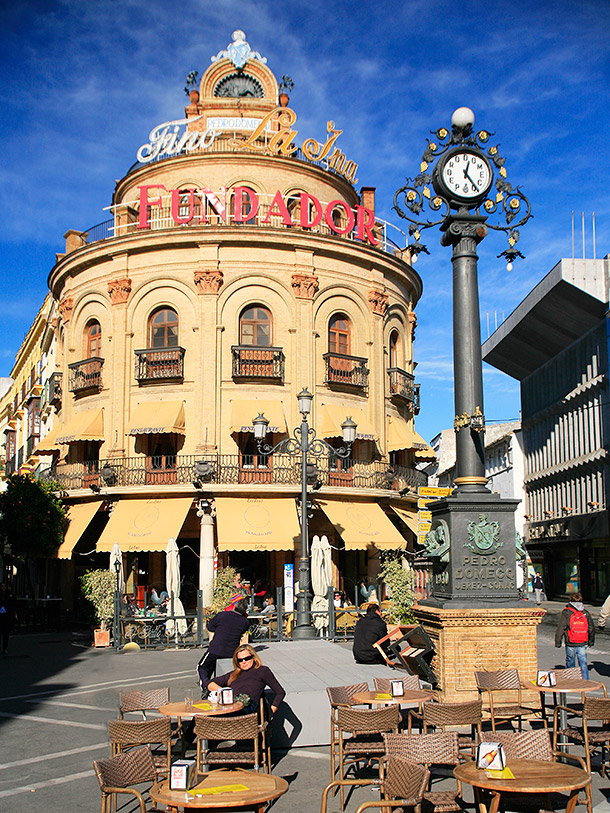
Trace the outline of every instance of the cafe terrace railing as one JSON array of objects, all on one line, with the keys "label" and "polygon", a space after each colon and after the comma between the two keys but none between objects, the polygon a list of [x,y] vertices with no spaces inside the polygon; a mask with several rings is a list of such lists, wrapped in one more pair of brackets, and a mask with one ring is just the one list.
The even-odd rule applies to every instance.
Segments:
[{"label": "cafe terrace railing", "polygon": [[[157,457],[142,456],[75,463],[61,463],[45,471],[45,477],[55,481],[66,491],[94,486],[100,487],[122,487],[167,484],[188,486],[197,480],[205,485],[248,484],[278,484],[299,486],[301,482],[301,463],[292,456],[277,454],[267,457],[263,455],[228,455],[206,454],[202,455],[169,455]],[[383,460],[367,461],[352,459],[341,462],[341,470],[336,470],[327,458],[317,458],[312,476],[320,485],[400,491],[408,487],[415,488],[427,485],[427,474],[414,468],[394,466]]]}]

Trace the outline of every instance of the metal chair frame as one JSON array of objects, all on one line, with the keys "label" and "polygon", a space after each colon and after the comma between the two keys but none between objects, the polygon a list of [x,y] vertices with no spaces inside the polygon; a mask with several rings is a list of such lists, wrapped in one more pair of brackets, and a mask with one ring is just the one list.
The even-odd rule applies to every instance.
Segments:
[{"label": "metal chair frame", "polygon": [[159,719],[138,721],[121,719],[108,721],[108,732],[112,757],[138,746],[158,744],[165,747],[165,756],[158,759],[153,753],[153,760],[158,775],[165,776],[169,775],[171,764],[171,750],[172,742],[170,717],[164,717]]},{"label": "metal chair frame", "polygon": [[[496,721],[503,721],[517,719],[519,730],[522,730],[522,722],[524,717],[529,719],[538,717],[546,728],[548,727],[541,700],[538,697],[538,704],[528,705],[523,703],[521,682],[517,668],[485,672],[475,671],[475,678],[480,696],[487,694],[489,709],[483,709],[491,716],[492,730],[496,731]],[[509,692],[516,693],[516,703],[508,703],[504,700],[502,705],[494,705],[494,694],[499,692],[505,693]]]},{"label": "metal chair frame", "polygon": [[[606,764],[606,755],[610,759],[610,698],[593,697],[585,696],[581,715],[582,727],[578,728],[570,726],[564,729],[559,729],[558,716],[563,711],[570,713],[574,711],[571,707],[560,705],[555,707],[553,717],[554,730],[553,741],[553,749],[557,749],[559,735],[584,746],[587,771],[591,772],[591,754],[597,747],[601,747],[601,776],[610,775],[610,764]],[[588,724],[590,720],[601,721],[601,726],[590,729]],[[571,743],[565,742],[560,744],[566,747]],[[562,752],[564,754],[568,756],[568,752]]]},{"label": "metal chair frame", "polygon": [[[258,713],[232,717],[215,717],[195,716],[195,733],[197,740],[196,762],[198,774],[202,774],[204,765],[236,765],[251,764],[257,772],[260,768],[259,738],[262,726],[259,724]],[[218,741],[219,745],[224,742],[234,741],[236,745],[225,749],[209,747],[209,740]],[[251,739],[253,743],[253,751],[240,750],[237,743]],[[266,755],[264,749],[262,752],[263,768],[266,772]],[[204,741],[208,741],[205,747]]]},{"label": "metal chair frame", "polygon": [[92,763],[101,791],[101,813],[111,813],[113,800],[115,810],[117,809],[117,794],[125,794],[135,797],[139,806],[140,813],[146,813],[146,803],[143,795],[136,789],[129,786],[155,780],[156,773],[151,751],[148,747],[142,747],[110,758],[106,760],[97,760]]},{"label": "metal chair frame", "polygon": [[353,697],[356,693],[368,691],[368,685],[365,681],[360,683],[336,687],[327,687],[326,689],[331,708],[330,721],[330,730],[331,782],[335,779],[336,773],[336,761],[338,757],[338,741],[337,710],[341,707],[345,707],[350,708],[353,704]]}]

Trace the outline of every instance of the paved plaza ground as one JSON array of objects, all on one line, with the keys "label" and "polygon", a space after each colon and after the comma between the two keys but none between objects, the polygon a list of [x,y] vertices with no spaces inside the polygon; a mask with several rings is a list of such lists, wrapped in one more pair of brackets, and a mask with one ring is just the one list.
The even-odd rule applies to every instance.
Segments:
[{"label": "paved plaza ground", "polygon": [[[5,813],[70,813],[99,810],[99,790],[92,768],[92,759],[107,756],[106,721],[116,715],[118,689],[169,684],[173,698],[181,698],[185,689],[196,689],[195,668],[199,653],[192,650],[143,652],[124,654],[92,649],[80,633],[62,632],[37,635],[16,635],[11,640],[9,654],[0,660],[0,812]],[[274,754],[275,772],[290,781],[290,791],[273,806],[274,813],[312,813],[319,810],[322,789],[329,779],[329,748],[308,746]],[[610,635],[603,634],[589,651],[592,676],[610,685]],[[553,647],[553,622],[539,627],[539,662],[547,667],[563,666],[563,653]],[[594,773],[594,806],[597,813],[610,813],[610,780],[600,778],[599,771]],[[375,798],[371,790],[360,790],[345,808],[353,813],[359,802]],[[272,644],[274,657],[290,659],[291,643]],[[338,796],[328,808],[335,813],[339,810]]]}]

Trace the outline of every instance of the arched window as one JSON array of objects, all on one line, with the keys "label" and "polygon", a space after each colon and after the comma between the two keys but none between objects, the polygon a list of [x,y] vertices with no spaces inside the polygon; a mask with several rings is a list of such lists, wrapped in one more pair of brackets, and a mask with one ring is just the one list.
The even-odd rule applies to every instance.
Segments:
[{"label": "arched window", "polygon": [[393,330],[390,335],[389,340],[389,368],[397,368],[400,366],[399,361],[399,331]]},{"label": "arched window", "polygon": [[351,329],[349,319],[345,314],[340,313],[332,316],[329,323],[329,331],[328,340],[330,353],[349,355],[351,343]]},{"label": "arched window", "polygon": [[264,307],[257,304],[246,309],[241,313],[239,325],[240,331],[240,344],[244,345],[260,347],[269,347],[272,343],[272,317],[270,311]]},{"label": "arched window", "polygon": [[87,325],[85,329],[84,340],[85,348],[84,346],[85,358],[90,358],[101,357],[102,352],[102,348],[101,344],[102,340],[102,331],[100,323],[96,320],[92,320]]},{"label": "arched window", "polygon": [[176,347],[178,344],[178,315],[173,309],[165,308],[157,311],[150,317],[149,324],[149,348],[163,348]]}]

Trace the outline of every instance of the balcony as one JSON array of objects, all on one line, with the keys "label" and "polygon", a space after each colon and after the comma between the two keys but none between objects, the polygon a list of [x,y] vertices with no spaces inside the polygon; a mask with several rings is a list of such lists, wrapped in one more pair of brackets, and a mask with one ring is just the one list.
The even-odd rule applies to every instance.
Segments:
[{"label": "balcony", "polygon": [[395,367],[387,370],[389,381],[389,394],[393,397],[395,397],[407,402],[414,406],[415,402],[415,387],[413,375],[399,368]]},{"label": "balcony", "polygon": [[69,364],[69,392],[80,393],[88,390],[99,389],[102,387],[102,377],[101,375],[104,358],[94,357]]},{"label": "balcony", "polygon": [[[66,490],[90,487],[93,475],[101,488],[171,485],[191,486],[194,481],[200,482],[202,486],[242,484],[262,485],[277,484],[301,486],[301,460],[287,455],[276,454],[264,461],[258,456],[250,462],[245,455],[170,455],[160,458],[143,455],[129,458],[117,458],[85,463],[61,463],[54,468],[50,476]],[[416,488],[427,484],[427,475],[419,470],[404,467],[390,466],[386,460],[367,461],[355,459],[340,462],[340,468],[329,462],[326,457],[315,460],[315,478],[324,486],[400,491],[407,487]]]},{"label": "balcony", "polygon": [[185,349],[181,347],[135,350],[136,357],[135,376],[139,383],[145,383],[153,381],[161,381],[176,380],[181,381],[184,377],[184,361]]},{"label": "balcony", "polygon": [[62,372],[54,372],[46,381],[43,388],[41,396],[41,412],[48,412],[51,405],[55,405],[58,409],[61,407],[62,395]]},{"label": "balcony", "polygon": [[251,379],[271,379],[283,382],[285,358],[282,347],[275,347],[232,346],[232,378]]},{"label": "balcony", "polygon": [[369,368],[366,365],[368,359],[364,358],[334,353],[327,353],[323,356],[325,363],[325,383],[332,385],[345,385],[365,389],[368,385]]}]

